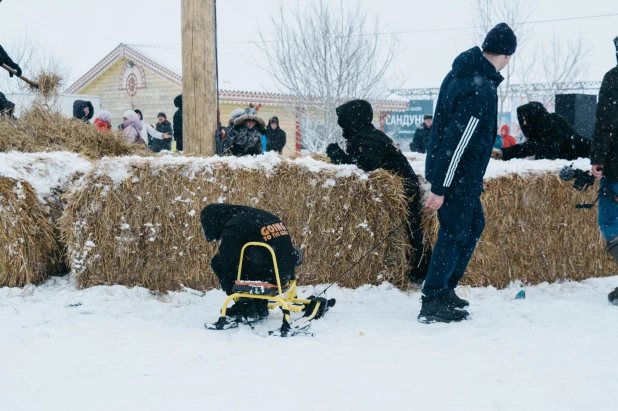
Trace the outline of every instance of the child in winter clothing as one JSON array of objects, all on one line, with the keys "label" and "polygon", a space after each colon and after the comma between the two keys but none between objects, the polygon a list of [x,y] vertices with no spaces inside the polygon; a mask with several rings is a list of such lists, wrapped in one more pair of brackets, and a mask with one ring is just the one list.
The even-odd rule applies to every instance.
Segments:
[{"label": "child in winter clothing", "polygon": [[277,116],[270,118],[268,125],[266,129],[266,144],[265,151],[275,151],[281,154],[286,143],[286,135],[285,131],[280,128],[279,124],[279,120]]},{"label": "child in winter clothing", "polygon": [[123,116],[124,127],[123,131],[123,135],[129,144],[140,144],[145,145],[145,144],[140,135],[142,129],[142,125],[138,115],[132,110],[127,110]]},{"label": "child in winter clothing", "polygon": [[[200,220],[207,242],[220,241],[218,252],[211,261],[211,267],[219,280],[223,290],[230,296],[237,276],[242,247],[249,242],[259,242],[268,244],[275,250],[281,285],[285,284],[294,278],[295,267],[303,261],[300,251],[293,246],[287,227],[277,216],[262,210],[246,206],[223,204],[210,204],[202,210]],[[242,280],[267,282],[276,285],[276,279],[274,275],[272,257],[269,251],[261,247],[248,247],[245,251],[242,272]],[[249,299],[245,302],[241,300],[227,311],[228,316],[264,317],[268,316],[267,301]]]},{"label": "child in winter clothing", "polygon": [[93,123],[97,128],[98,129],[104,131],[111,131],[111,114],[109,111],[103,110],[99,112]]},{"label": "child in winter clothing", "polygon": [[508,148],[512,146],[517,144],[517,143],[514,137],[509,134],[509,126],[505,124],[501,127],[501,129],[500,134],[502,139],[502,143],[501,148]]},{"label": "child in winter clothing", "polygon": [[263,140],[265,140],[264,131],[265,123],[263,119],[257,116],[256,110],[252,108],[248,108],[243,112],[245,113],[234,120],[234,126],[225,139],[223,143],[223,153],[226,155],[242,156],[247,155],[258,155],[263,153]]}]

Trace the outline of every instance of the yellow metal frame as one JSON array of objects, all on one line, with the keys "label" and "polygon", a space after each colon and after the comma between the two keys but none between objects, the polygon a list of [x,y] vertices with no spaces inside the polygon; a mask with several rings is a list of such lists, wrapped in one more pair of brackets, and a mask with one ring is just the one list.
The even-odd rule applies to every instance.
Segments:
[{"label": "yellow metal frame", "polygon": [[[253,246],[263,247],[270,251],[272,258],[278,291],[278,295],[274,296],[270,296],[257,294],[241,293],[235,293],[229,296],[225,299],[221,313],[222,318],[226,316],[227,306],[230,301],[240,298],[248,298],[275,301],[267,307],[273,309],[280,306],[284,310],[288,312],[301,312],[304,308],[304,306],[310,304],[311,300],[301,299],[297,299],[296,284],[296,280],[290,280],[290,285],[288,290],[284,293],[282,289],[276,257],[274,250],[267,244],[260,242],[249,242],[245,244],[241,250],[237,281],[242,281],[242,271],[244,255],[246,248]],[[290,322],[289,314],[284,314],[284,321]],[[301,306],[293,304],[303,304]]]}]

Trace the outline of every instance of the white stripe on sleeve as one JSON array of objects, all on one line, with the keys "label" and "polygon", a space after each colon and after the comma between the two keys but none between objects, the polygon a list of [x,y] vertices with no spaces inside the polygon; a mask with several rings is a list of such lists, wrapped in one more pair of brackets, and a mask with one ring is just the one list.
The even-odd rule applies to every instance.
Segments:
[{"label": "white stripe on sleeve", "polygon": [[450,187],[456,171],[457,167],[462,155],[470,140],[479,122],[479,118],[471,117],[468,124],[456,149],[448,169],[446,175],[444,183],[444,187]]}]

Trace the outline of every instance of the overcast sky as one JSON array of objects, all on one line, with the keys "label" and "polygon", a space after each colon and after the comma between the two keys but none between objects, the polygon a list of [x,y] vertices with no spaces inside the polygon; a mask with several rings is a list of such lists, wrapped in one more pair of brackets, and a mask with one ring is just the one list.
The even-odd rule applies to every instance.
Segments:
[{"label": "overcast sky", "polygon": [[[103,1],[81,0],[4,0],[0,5],[0,44],[10,44],[10,39],[27,35],[41,42],[56,56],[69,64],[72,70],[72,82],[82,75],[120,43],[137,44],[168,44],[179,45],[181,41],[181,23],[180,0],[107,0]],[[253,64],[253,58],[260,58],[260,51],[255,44],[225,44],[237,42],[256,41],[258,27],[268,34],[270,23],[269,15],[278,9],[279,0],[218,0],[219,53],[222,88],[239,88],[255,90],[275,91],[275,87],[268,75]],[[398,35],[401,48],[394,70],[405,77],[405,87],[437,87],[458,53],[474,45],[469,32],[464,30],[437,32],[411,33]],[[378,14],[386,30],[401,31],[464,27],[473,25],[473,12],[467,0],[441,0],[419,1],[397,0],[360,0],[360,4],[372,13]],[[561,39],[573,38],[581,32],[587,47],[591,48],[588,71],[585,80],[601,80],[604,73],[617,64],[612,39],[618,35],[618,16],[529,25],[533,31],[527,47],[553,32]],[[531,20],[543,20],[618,13],[618,0],[539,0]],[[300,0],[302,4],[313,0]]]}]

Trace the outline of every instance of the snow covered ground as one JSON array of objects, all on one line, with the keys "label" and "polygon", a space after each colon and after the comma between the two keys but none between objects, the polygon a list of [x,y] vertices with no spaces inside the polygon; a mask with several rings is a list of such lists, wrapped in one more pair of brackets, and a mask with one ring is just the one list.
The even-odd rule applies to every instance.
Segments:
[{"label": "snow covered ground", "polygon": [[[607,303],[606,294],[618,284],[618,277],[571,283],[528,287],[526,300],[514,300],[518,287],[498,291],[491,288],[462,288],[460,294],[471,300],[471,319],[465,323],[424,325],[415,321],[420,305],[418,292],[404,293],[386,284],[354,290],[333,288],[328,295],[339,300],[327,317],[313,324],[314,337],[277,338],[264,336],[267,330],[278,327],[281,314],[272,312],[266,324],[220,332],[204,330],[202,323],[215,320],[224,294],[216,290],[203,294],[190,290],[156,297],[144,289],[115,286],[77,290],[68,278],[56,278],[39,287],[0,289],[0,409],[5,410],[269,410],[449,410],[453,409],[496,410],[616,410],[616,390],[618,386],[618,308]],[[304,295],[314,290],[305,287]]]}]

